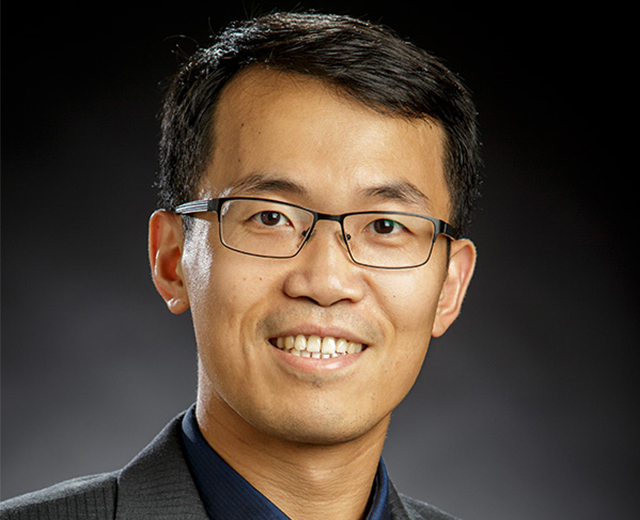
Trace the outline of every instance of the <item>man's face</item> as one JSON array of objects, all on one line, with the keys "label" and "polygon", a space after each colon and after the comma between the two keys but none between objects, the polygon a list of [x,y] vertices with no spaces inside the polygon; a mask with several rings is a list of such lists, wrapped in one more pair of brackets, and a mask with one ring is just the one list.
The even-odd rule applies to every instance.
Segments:
[{"label": "man's face", "polygon": [[[248,256],[229,250],[219,243],[217,215],[209,213],[197,215],[184,244],[181,265],[195,328],[200,364],[198,405],[201,413],[214,413],[258,433],[289,440],[322,444],[352,440],[383,424],[411,388],[419,372],[434,330],[443,284],[447,276],[446,239],[440,236],[428,264],[411,270],[383,270],[357,266],[349,260],[337,222],[320,221],[312,237],[296,258],[268,259]],[[334,214],[364,210],[409,211],[448,220],[448,195],[443,172],[443,134],[438,125],[383,116],[339,94],[317,80],[251,68],[240,75],[224,91],[215,117],[213,157],[197,197],[246,196],[271,198]],[[298,357],[277,347],[296,336],[330,338],[362,345],[362,351],[324,359]],[[412,195],[409,185],[425,196]]]}]

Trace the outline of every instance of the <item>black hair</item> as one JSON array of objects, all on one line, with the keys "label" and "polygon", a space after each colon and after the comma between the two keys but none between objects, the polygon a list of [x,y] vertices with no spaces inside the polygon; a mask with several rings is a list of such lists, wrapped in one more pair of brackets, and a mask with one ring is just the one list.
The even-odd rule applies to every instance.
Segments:
[{"label": "black hair", "polygon": [[327,82],[366,105],[386,115],[436,121],[442,126],[447,139],[445,157],[446,178],[451,200],[451,224],[464,233],[479,193],[479,142],[475,107],[468,90],[456,74],[447,69],[439,59],[413,44],[400,38],[391,29],[347,16],[312,13],[274,13],[249,20],[232,23],[219,34],[211,46],[200,48],[187,60],[170,82],[163,106],[158,183],[159,187],[159,207],[170,210],[192,198],[209,161],[213,143],[213,116],[222,88],[240,71],[255,64],[281,71],[309,75]]}]

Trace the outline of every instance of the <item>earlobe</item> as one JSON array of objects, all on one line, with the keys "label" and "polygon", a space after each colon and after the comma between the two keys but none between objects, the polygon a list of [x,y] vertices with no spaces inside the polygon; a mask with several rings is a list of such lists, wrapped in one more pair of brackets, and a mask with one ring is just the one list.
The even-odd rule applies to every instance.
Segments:
[{"label": "earlobe", "polygon": [[149,222],[149,255],[152,277],[157,290],[165,301],[170,311],[175,314],[179,314],[185,311],[189,306],[188,295],[184,281],[181,263],[184,240],[184,236],[181,219],[178,215],[164,210],[158,210],[151,215]]},{"label": "earlobe", "polygon": [[436,337],[443,335],[459,314],[460,310],[474,271],[476,260],[476,250],[474,244],[468,240],[457,240],[452,242],[447,275],[442,288],[431,336]]}]

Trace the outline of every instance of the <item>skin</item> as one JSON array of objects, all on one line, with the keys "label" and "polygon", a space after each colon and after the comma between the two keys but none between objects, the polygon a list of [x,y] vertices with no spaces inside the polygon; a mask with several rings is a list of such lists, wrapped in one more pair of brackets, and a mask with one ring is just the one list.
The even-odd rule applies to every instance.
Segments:
[{"label": "skin", "polygon": [[[154,283],[171,311],[178,314],[190,307],[199,351],[198,423],[206,439],[235,469],[293,519],[313,518],[357,519],[363,516],[392,412],[410,390],[420,370],[431,338],[442,335],[457,317],[475,265],[475,247],[467,240],[453,241],[448,262],[445,237],[438,237],[429,263],[419,268],[391,271],[362,267],[350,262],[336,222],[320,222],[307,246],[293,259],[263,259],[232,252],[219,243],[216,214],[199,213],[186,240],[179,216],[160,210],[150,217],[150,257]],[[242,195],[279,199],[328,213],[382,209],[416,212],[448,220],[449,200],[443,169],[443,132],[436,123],[388,117],[368,109],[317,80],[252,67],[239,74],[224,90],[214,119],[214,147],[211,161],[196,198]],[[344,337],[367,345],[363,352],[326,360],[296,358],[272,346],[273,338],[296,334]]]}]

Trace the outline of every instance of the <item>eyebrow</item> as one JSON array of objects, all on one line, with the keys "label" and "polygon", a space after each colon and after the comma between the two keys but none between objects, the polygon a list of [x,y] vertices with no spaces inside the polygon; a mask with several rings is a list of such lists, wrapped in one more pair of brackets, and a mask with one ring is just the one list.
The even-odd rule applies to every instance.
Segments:
[{"label": "eyebrow", "polygon": [[290,180],[264,173],[254,173],[234,184],[229,191],[240,192],[248,194],[253,194],[263,192],[277,192],[302,196],[307,195],[307,190],[299,184]]},{"label": "eyebrow", "polygon": [[[227,191],[246,194],[273,193],[280,193],[305,197],[310,194],[305,187],[291,180],[263,172],[257,172],[246,177],[235,184]],[[385,183],[364,188],[360,190],[359,195],[363,198],[376,199],[421,205],[426,206],[429,210],[432,206],[431,199],[413,184],[407,181],[400,180],[395,182]]]},{"label": "eyebrow", "polygon": [[413,184],[407,181],[395,181],[397,182],[388,183],[361,189],[362,196],[370,198],[377,198],[388,201],[395,201],[407,203],[423,205],[430,209],[432,205],[431,199]]}]

